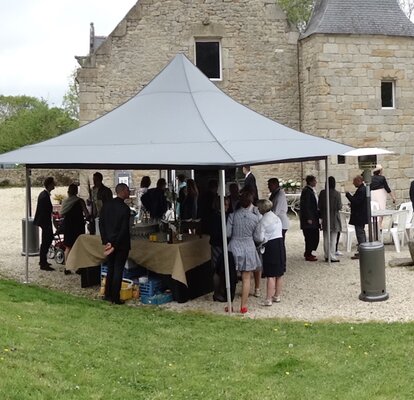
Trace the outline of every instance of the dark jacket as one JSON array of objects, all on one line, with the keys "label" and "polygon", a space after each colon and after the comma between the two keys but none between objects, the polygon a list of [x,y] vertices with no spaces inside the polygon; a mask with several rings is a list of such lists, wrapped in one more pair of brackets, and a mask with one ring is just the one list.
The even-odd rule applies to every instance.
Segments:
[{"label": "dark jacket", "polygon": [[165,196],[165,191],[160,188],[151,188],[141,197],[141,201],[146,210],[150,213],[151,218],[160,219],[168,209],[168,204],[167,200]]},{"label": "dark jacket", "polygon": [[[314,190],[309,186],[305,186],[301,192],[300,203],[300,229],[319,229],[319,212],[317,203],[317,199]],[[311,224],[308,223],[308,220],[312,220]]]},{"label": "dark jacket", "polygon": [[388,194],[389,192],[390,194],[391,190],[389,187],[385,177],[381,175],[373,175],[371,178],[371,182],[370,187],[371,191],[372,191],[380,189],[385,189]]},{"label": "dark jacket", "polygon": [[413,209],[414,207],[414,181],[412,181],[410,186],[410,190],[409,193],[410,199],[413,205]]},{"label": "dark jacket", "polygon": [[244,182],[244,186],[241,190],[241,192],[247,191],[251,193],[253,196],[253,202],[256,203],[258,199],[258,190],[257,188],[255,176],[251,173],[245,178]]},{"label": "dark jacket", "polygon": [[361,184],[357,189],[353,196],[348,191],[346,194],[347,199],[351,202],[351,214],[349,224],[356,226],[363,226],[368,223],[367,199],[366,198],[366,188],[364,184]]},{"label": "dark jacket", "polygon": [[51,220],[53,208],[52,203],[50,198],[50,194],[47,190],[43,190],[39,195],[33,224],[42,228],[52,224]]},{"label": "dark jacket", "polygon": [[[330,226],[330,232],[341,232],[341,222],[339,212],[342,207],[341,195],[337,190],[333,189],[329,189]],[[327,213],[326,191],[325,189],[320,192],[318,204],[322,221],[322,227],[324,231],[327,231]]]},{"label": "dark jacket", "polygon": [[103,205],[101,212],[99,223],[100,232],[103,245],[110,242],[116,251],[118,249],[130,250],[131,246],[130,241],[130,229],[129,225],[130,217],[130,209],[121,198],[117,197],[107,202]]}]

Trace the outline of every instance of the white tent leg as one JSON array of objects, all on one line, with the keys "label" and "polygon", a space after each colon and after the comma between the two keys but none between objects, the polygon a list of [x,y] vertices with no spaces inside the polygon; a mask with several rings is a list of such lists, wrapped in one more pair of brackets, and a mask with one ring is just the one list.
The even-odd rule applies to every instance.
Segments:
[{"label": "white tent leg", "polygon": [[331,257],[330,253],[331,245],[331,240],[330,229],[331,225],[330,216],[330,200],[329,196],[328,173],[328,158],[325,158],[325,179],[326,195],[326,199],[327,219],[327,236],[326,234],[328,241],[328,260],[329,266],[331,263]]},{"label": "white tent leg", "polygon": [[30,169],[26,168],[26,208],[25,231],[25,278],[24,283],[29,283],[29,218],[31,215],[31,202],[30,173]]},{"label": "white tent leg", "polygon": [[231,315],[232,310],[232,306],[230,284],[229,263],[228,258],[227,235],[226,223],[225,208],[224,202],[225,192],[225,171],[220,169],[219,174],[220,201],[221,219],[222,228],[223,244],[223,250],[225,273],[225,279],[227,299],[228,311]]}]

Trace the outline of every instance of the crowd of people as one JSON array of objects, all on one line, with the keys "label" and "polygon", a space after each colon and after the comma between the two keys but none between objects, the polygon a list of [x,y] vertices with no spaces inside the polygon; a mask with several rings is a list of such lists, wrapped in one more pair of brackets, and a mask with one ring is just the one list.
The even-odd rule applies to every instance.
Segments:
[{"label": "crowd of people", "polygon": [[[256,180],[249,166],[244,166],[245,181],[241,189],[235,181],[228,186],[229,193],[225,198],[225,217],[226,225],[223,230],[217,180],[210,180],[205,191],[200,194],[196,182],[181,175],[177,176],[176,217],[185,220],[200,220],[200,231],[210,235],[211,261],[214,274],[214,300],[226,302],[227,298],[224,276],[223,231],[227,234],[231,285],[230,292],[233,301],[237,280],[242,281],[240,313],[247,313],[252,277],[254,281],[254,296],[261,297],[260,278],[266,278],[266,292],[261,303],[265,307],[281,301],[283,277],[286,271],[286,256],[285,237],[289,228],[288,207],[286,195],[277,178],[268,179],[269,199],[259,199]],[[129,196],[129,187],[123,183],[116,186],[114,198],[111,190],[103,184],[103,175],[97,171],[93,176],[93,186],[89,191],[89,198],[86,202],[78,196],[78,185],[73,183],[68,186],[68,196],[63,202],[60,214],[64,217],[63,230],[66,258],[78,237],[85,232],[85,221],[89,221],[89,230],[92,235],[98,230],[95,221],[99,216],[99,231],[108,261],[108,277],[105,290],[105,299],[120,304],[119,293],[122,277],[122,272],[130,247],[130,208],[124,203]],[[336,179],[330,175],[326,187],[318,195],[315,189],[317,184],[316,176],[308,175],[300,196],[300,227],[303,232],[305,245],[304,256],[306,262],[318,261],[314,252],[318,248],[321,229],[323,233],[323,249],[325,261],[338,262],[338,245],[341,229],[340,211],[342,207],[341,195],[336,189]],[[161,177],[152,189],[150,177],[144,175],[136,192],[136,205],[138,218],[147,213],[155,220],[160,220],[173,205],[168,198],[167,181]],[[55,186],[54,177],[47,177],[44,182],[45,189],[39,194],[34,223],[42,229],[39,267],[44,271],[54,271],[47,259],[47,254],[53,239],[53,229],[51,217],[53,209],[50,195]],[[353,179],[355,193],[344,193],[350,205],[350,224],[355,226],[358,245],[366,241],[365,226],[368,222],[366,188],[362,174]],[[372,198],[384,209],[388,193],[395,204],[396,199],[382,173],[382,168],[379,164],[374,170],[371,182]],[[410,188],[410,198],[414,203],[414,181]],[[359,259],[358,250],[352,258]]]}]

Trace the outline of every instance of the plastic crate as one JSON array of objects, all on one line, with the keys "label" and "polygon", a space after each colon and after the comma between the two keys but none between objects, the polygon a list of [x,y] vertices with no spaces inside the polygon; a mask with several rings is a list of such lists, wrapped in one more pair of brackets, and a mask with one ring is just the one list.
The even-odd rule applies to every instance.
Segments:
[{"label": "plastic crate", "polygon": [[163,304],[173,301],[173,297],[171,293],[160,293],[153,296],[151,296],[141,295],[141,303],[144,304],[160,305]]},{"label": "plastic crate", "polygon": [[161,280],[154,278],[148,278],[148,282],[144,283],[139,283],[139,287],[141,296],[146,296],[150,297],[156,295],[161,289]]}]

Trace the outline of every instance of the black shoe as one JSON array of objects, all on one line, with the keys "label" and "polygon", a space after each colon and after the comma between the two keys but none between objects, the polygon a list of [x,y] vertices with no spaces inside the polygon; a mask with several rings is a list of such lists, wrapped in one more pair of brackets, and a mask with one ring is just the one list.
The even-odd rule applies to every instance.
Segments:
[{"label": "black shoe", "polygon": [[51,267],[50,268],[50,264],[48,265],[42,265],[40,266],[40,270],[49,271],[54,271],[55,269]]},{"label": "black shoe", "polygon": [[43,264],[39,262],[39,265],[40,267],[45,266],[49,266],[49,268],[52,264],[48,262],[43,263]]},{"label": "black shoe", "polygon": [[360,254],[356,254],[350,258],[353,260],[356,260],[360,258],[359,255]]},{"label": "black shoe", "polygon": [[121,305],[125,304],[125,301],[123,300],[118,300],[116,301],[112,301],[112,304]]},{"label": "black shoe", "polygon": [[71,273],[73,272],[65,268],[64,270],[64,274],[67,275],[73,274]]},{"label": "black shoe", "polygon": [[[341,262],[340,261],[339,259],[331,259],[331,263]],[[325,258],[325,262],[328,262],[328,258]]]}]

